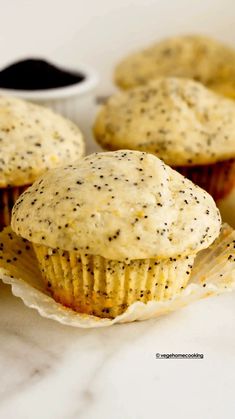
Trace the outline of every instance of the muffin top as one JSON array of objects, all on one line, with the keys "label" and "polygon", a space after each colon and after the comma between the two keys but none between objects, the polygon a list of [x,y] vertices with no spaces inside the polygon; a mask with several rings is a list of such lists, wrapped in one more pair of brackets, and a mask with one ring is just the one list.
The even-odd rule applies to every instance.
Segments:
[{"label": "muffin top", "polygon": [[48,169],[55,167],[62,163],[66,164],[79,158],[84,154],[84,144],[81,132],[77,126],[70,121],[63,118],[47,108],[26,102],[12,97],[0,96],[0,187],[18,186],[30,184],[40,175]]},{"label": "muffin top", "polygon": [[92,154],[67,167],[54,169],[45,174],[23,193],[14,206],[12,216],[12,228],[17,234],[34,243],[69,251],[74,250],[115,260],[154,258],[162,259],[195,253],[211,244],[220,232],[220,214],[211,196],[165,164],[155,156],[143,152],[122,150],[114,152]]},{"label": "muffin top", "polygon": [[235,51],[219,42],[204,36],[190,35],[192,36],[184,36],[172,37],[159,42],[141,51],[134,53],[126,58],[116,67],[115,74],[115,80],[118,86],[124,89],[128,89],[145,83],[150,80],[160,76],[171,76],[191,78],[201,82],[211,88],[227,96],[235,97]]},{"label": "muffin top", "polygon": [[94,133],[97,140],[105,149],[112,150],[126,148],[146,151],[155,154],[171,166],[187,166],[213,163],[235,157],[235,102],[221,96],[206,88],[202,84],[189,79],[177,78],[159,78],[144,86],[140,86],[125,92],[118,93],[109,99],[99,112],[94,127]]}]

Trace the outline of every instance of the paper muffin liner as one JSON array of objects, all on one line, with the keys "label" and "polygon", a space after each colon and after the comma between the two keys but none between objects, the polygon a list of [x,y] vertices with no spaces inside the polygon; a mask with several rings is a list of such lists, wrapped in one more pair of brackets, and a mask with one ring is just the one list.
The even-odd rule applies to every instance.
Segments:
[{"label": "paper muffin liner", "polygon": [[197,166],[182,166],[173,168],[199,186],[207,191],[217,201],[227,196],[235,186],[235,159],[225,160],[227,161],[218,162],[213,164]]},{"label": "paper muffin liner", "polygon": [[95,316],[79,313],[62,305],[54,300],[48,291],[42,278],[34,252],[30,243],[26,240],[20,238],[13,233],[10,227],[5,228],[0,234],[0,278],[6,283],[11,285],[13,294],[21,298],[26,306],[36,309],[41,316],[55,320],[65,325],[84,328],[99,327],[109,326],[114,324],[155,318],[183,307],[199,299],[215,295],[235,289],[235,231],[227,225],[223,225],[221,233],[218,239],[207,249],[199,253],[195,260],[190,278],[187,286],[182,291],[171,298],[161,301],[150,301],[146,303],[140,301],[130,305],[126,311],[113,319],[101,318]]},{"label": "paper muffin liner", "polygon": [[1,230],[6,226],[10,224],[11,218],[11,212],[14,205],[14,204],[20,195],[27,189],[29,185],[25,186],[24,184],[24,186],[20,186],[4,188],[0,188],[0,230]]},{"label": "paper muffin liner", "polygon": [[162,261],[154,259],[123,261],[108,260],[103,257],[90,255],[74,251],[70,252],[51,248],[41,245],[33,245],[39,264],[39,266],[48,289],[56,301],[79,312],[90,314],[100,317],[113,318],[123,313],[133,303],[139,301],[146,303],[152,300],[162,301],[170,298],[186,286],[195,257],[196,255]]}]

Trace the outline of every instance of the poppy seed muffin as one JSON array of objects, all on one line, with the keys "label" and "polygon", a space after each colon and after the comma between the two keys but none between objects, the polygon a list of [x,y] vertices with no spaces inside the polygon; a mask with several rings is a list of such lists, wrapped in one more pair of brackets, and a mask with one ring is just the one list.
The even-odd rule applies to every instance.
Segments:
[{"label": "poppy seed muffin", "polygon": [[201,250],[208,247],[219,234],[221,221],[219,212],[211,196],[165,164],[155,156],[143,152],[122,150],[108,153],[96,153],[82,159],[75,164],[63,168],[51,170],[35,182],[19,199],[14,206],[12,216],[12,229],[20,236],[32,242],[46,284],[55,300],[79,312],[113,318],[125,311],[128,306],[137,301],[163,300],[173,297],[187,284],[196,254]]},{"label": "poppy seed muffin", "polygon": [[235,185],[235,102],[216,94],[199,83],[192,80],[180,78],[160,78],[144,86],[137,87],[128,91],[118,93],[110,98],[99,112],[94,125],[94,134],[99,144],[107,150],[113,150],[125,148],[149,152],[155,154],[166,163],[180,172],[206,190],[217,200],[222,198],[228,194]]},{"label": "poppy seed muffin", "polygon": [[117,66],[115,72],[115,81],[117,85],[123,89],[128,89],[145,84],[151,80],[161,76],[173,77],[181,77],[193,79],[202,83],[213,90],[228,97],[235,98],[235,50],[217,41],[204,36],[193,35],[173,37],[163,40],[141,51],[132,54],[121,61]]},{"label": "poppy seed muffin", "polygon": [[81,132],[77,126],[46,108],[26,102],[12,97],[0,96],[0,143],[1,147],[0,152],[0,229],[10,222],[11,209],[18,196],[44,172],[63,163],[66,164],[79,158],[84,154],[84,144]]}]

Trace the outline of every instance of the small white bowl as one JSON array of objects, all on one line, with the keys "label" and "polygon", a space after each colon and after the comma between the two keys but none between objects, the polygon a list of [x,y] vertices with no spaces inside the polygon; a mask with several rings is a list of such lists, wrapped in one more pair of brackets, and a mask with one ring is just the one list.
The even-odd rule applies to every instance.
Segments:
[{"label": "small white bowl", "polygon": [[87,128],[86,122],[87,118],[86,119],[87,114],[94,101],[94,91],[98,83],[98,75],[94,70],[84,65],[79,65],[79,68],[68,68],[69,71],[80,72],[86,76],[84,80],[70,86],[39,90],[20,90],[16,89],[0,88],[0,95],[10,95],[42,105],[50,108],[76,123],[80,125],[83,130]]}]

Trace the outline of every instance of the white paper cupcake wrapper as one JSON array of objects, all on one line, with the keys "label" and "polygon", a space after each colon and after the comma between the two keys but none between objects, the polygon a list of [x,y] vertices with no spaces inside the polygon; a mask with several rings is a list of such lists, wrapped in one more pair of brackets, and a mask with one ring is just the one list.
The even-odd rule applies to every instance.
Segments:
[{"label": "white paper cupcake wrapper", "polygon": [[41,316],[55,320],[65,325],[84,328],[101,327],[109,326],[118,323],[122,323],[153,318],[158,317],[185,306],[199,299],[215,295],[235,289],[235,231],[224,223],[221,233],[219,237],[211,247],[199,253],[195,261],[191,277],[187,287],[173,298],[165,301],[152,301],[145,304],[141,302],[137,302],[131,305],[123,314],[118,316],[114,319],[103,319],[93,316],[78,313],[54,301],[47,291],[44,282],[41,277],[36,258],[29,242],[16,236],[9,227],[0,233],[0,277],[4,283],[11,285],[13,294],[21,298],[26,306],[36,309]]}]

